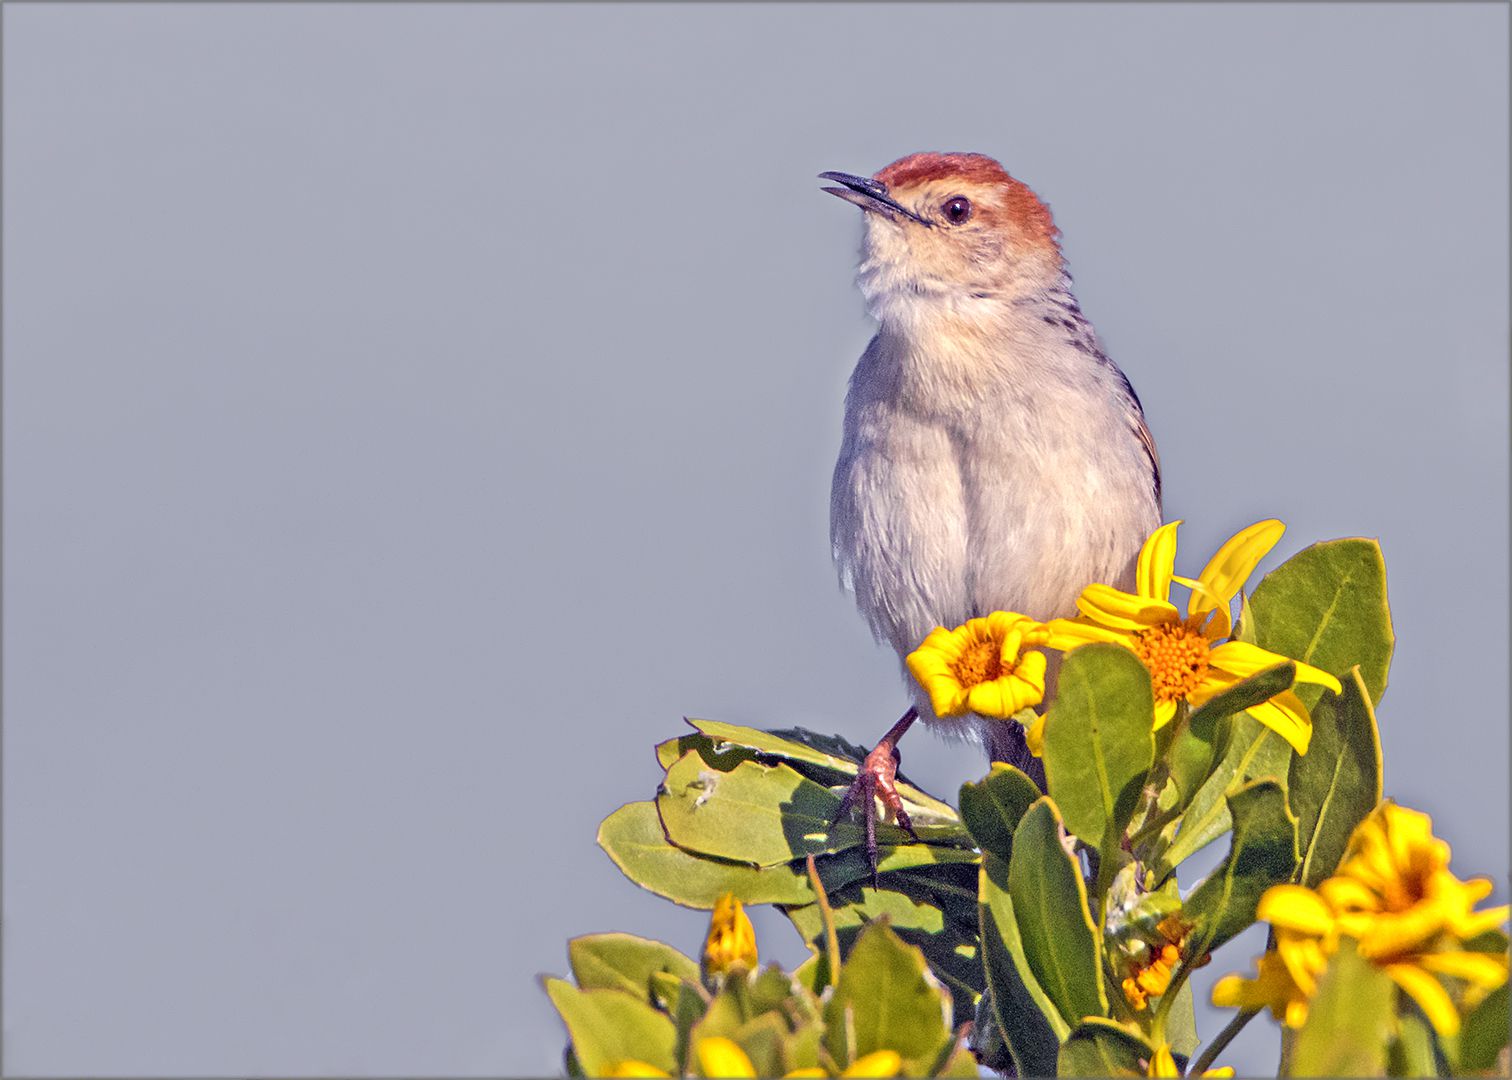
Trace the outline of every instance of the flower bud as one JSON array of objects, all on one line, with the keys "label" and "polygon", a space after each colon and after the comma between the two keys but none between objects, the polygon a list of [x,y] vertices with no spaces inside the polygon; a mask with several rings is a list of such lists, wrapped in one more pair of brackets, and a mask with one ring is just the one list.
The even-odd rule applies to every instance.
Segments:
[{"label": "flower bud", "polygon": [[712,913],[709,933],[703,955],[704,973],[709,976],[725,974],[738,964],[749,970],[756,969],[758,956],[754,929],[739,900],[731,893],[726,893],[717,901]]}]

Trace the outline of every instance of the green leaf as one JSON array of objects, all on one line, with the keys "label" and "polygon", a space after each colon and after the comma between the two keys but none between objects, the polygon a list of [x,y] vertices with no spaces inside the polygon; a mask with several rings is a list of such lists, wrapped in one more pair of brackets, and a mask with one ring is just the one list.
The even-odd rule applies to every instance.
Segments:
[{"label": "green leaf", "polygon": [[598,844],[630,879],[648,890],[684,906],[711,910],[720,895],[731,891],[745,903],[810,903],[815,899],[805,874],[794,870],[790,865],[763,870],[747,865],[700,857],[673,846],[666,837],[654,802],[632,802],[620,808],[602,822],[598,835]]},{"label": "green leaf", "polygon": [[[630,879],[645,889],[685,906],[710,910],[722,893],[731,892],[744,903],[807,904],[817,901],[801,861],[763,868],[687,852],[668,841],[654,802],[633,802],[612,813],[600,826],[598,844]],[[880,846],[878,868],[882,872],[977,862],[978,856],[974,850],[910,842],[900,847]],[[824,888],[832,892],[872,876],[872,869],[860,847],[815,859]]]},{"label": "green leaf", "polygon": [[743,1025],[734,1035],[734,1041],[744,1050],[751,1062],[758,1077],[779,1077],[787,1070],[784,1061],[788,1032],[787,1024],[780,1014],[768,1012],[756,1016]]},{"label": "green leaf", "polygon": [[948,921],[974,935],[978,924],[977,865],[980,860],[979,856],[970,863],[953,863],[903,870],[883,876],[880,881],[884,888],[900,891],[917,901],[941,910]]},{"label": "green leaf", "polygon": [[[697,730],[715,740],[716,744],[729,743],[792,762],[827,770],[833,774],[835,782],[848,782],[857,775],[865,752],[837,736],[820,736],[795,727],[779,734],[708,720],[688,718],[687,722]],[[955,809],[900,778],[896,786],[916,824],[945,824],[959,822]]]},{"label": "green leaf", "polygon": [[[921,949],[935,977],[950,991],[959,1023],[971,1018],[975,999],[984,989],[981,963],[977,953],[977,926],[964,927],[946,918],[937,905],[919,902],[889,888],[877,889],[862,885],[845,891],[857,893],[855,902],[843,903],[844,892],[833,897],[835,922],[842,953],[848,953],[863,926],[884,919],[904,942]],[[822,912],[817,904],[783,909],[802,938],[819,954],[824,949]]]},{"label": "green leaf", "polygon": [[549,978],[544,981],[547,993],[566,1025],[574,1054],[581,1068],[588,1076],[603,1076],[622,1061],[637,1060],[669,1072],[676,1067],[674,1052],[676,1038],[673,1021],[644,1001],[627,992],[611,989],[582,990],[562,980]]},{"label": "green leaf", "polygon": [[678,978],[697,983],[700,977],[699,964],[667,944],[625,933],[603,933],[577,937],[568,942],[568,952],[572,973],[581,989],[609,988],[623,990],[651,1003],[651,975],[665,971]]},{"label": "green leaf", "polygon": [[1284,785],[1287,778],[1292,751],[1286,741],[1246,713],[1240,713],[1223,722],[1228,734],[1220,739],[1225,748],[1218,764],[1199,789],[1184,813],[1174,841],[1158,859],[1156,879],[1161,880],[1184,860],[1228,831],[1232,827],[1226,797],[1252,781],[1269,777]]},{"label": "green leaf", "polygon": [[690,1040],[692,1030],[705,1014],[709,1004],[707,992],[696,982],[678,981],[674,992],[666,993],[666,982],[670,977],[664,973],[653,977],[664,1008],[673,1020],[676,1035],[674,1055],[678,1066],[672,1071],[674,1075],[681,1075],[687,1072],[691,1044]]},{"label": "green leaf", "polygon": [[1408,1010],[1399,1015],[1397,1021],[1397,1037],[1391,1044],[1387,1058],[1386,1075],[1404,1077],[1434,1077],[1442,1075],[1434,1048],[1434,1035],[1429,1023],[1415,1010]]},{"label": "green leaf", "polygon": [[[827,1049],[841,1066],[875,1051],[892,1048],[902,1056],[904,1075],[923,1075],[934,1063],[950,1039],[948,997],[930,973],[921,951],[906,944],[885,923],[877,922],[863,927],[843,964],[837,984],[825,1010]],[[853,1033],[853,1046],[846,1045],[846,1027]]]},{"label": "green leaf", "polygon": [[834,793],[783,764],[767,766],[745,761],[726,773],[711,768],[697,752],[689,752],[670,767],[655,801],[668,838],[683,850],[768,867],[790,862],[809,854],[824,854],[860,844],[864,836],[850,821],[830,826],[841,801]]},{"label": "green leaf", "polygon": [[1262,894],[1273,885],[1289,882],[1297,864],[1296,822],[1286,806],[1285,791],[1271,779],[1261,779],[1227,797],[1234,827],[1229,856],[1186,898],[1184,916],[1195,924],[1186,955],[1193,960],[1216,948],[1254,923],[1256,909]]},{"label": "green leaf", "polygon": [[1014,766],[1004,763],[993,763],[987,777],[977,782],[966,782],[960,787],[959,800],[961,818],[981,851],[991,853],[1004,860],[1010,858],[1013,834],[1028,807],[1042,795],[1032,779]]},{"label": "green leaf", "polygon": [[[755,1016],[750,1000],[749,987],[744,979],[726,979],[690,1032],[689,1045],[695,1048],[699,1040],[716,1036],[734,1039],[745,1024]],[[690,1060],[696,1060],[696,1055],[690,1055]]]},{"label": "green leaf", "polygon": [[1192,981],[1188,979],[1183,981],[1167,1011],[1165,1033],[1172,1051],[1176,1054],[1188,1057],[1195,1053],[1200,1042],[1196,1024]]},{"label": "green leaf", "polygon": [[[1298,553],[1259,582],[1251,598],[1259,647],[1316,666],[1341,678],[1358,664],[1369,701],[1379,704],[1385,689],[1394,641],[1388,602],[1385,566],[1378,542],[1366,538],[1349,538],[1318,543]],[[1302,684],[1296,692],[1309,707],[1317,700],[1323,688]]]},{"label": "green leaf", "polygon": [[1146,1040],[1110,1020],[1091,1017],[1072,1031],[1064,1044],[1060,1047],[1056,1075],[1063,1077],[1096,1077],[1147,1076],[1147,1066],[1157,1052]]},{"label": "green leaf", "polygon": [[1228,729],[1220,722],[1263,702],[1294,685],[1295,664],[1288,661],[1265,669],[1219,693],[1192,712],[1175,737],[1170,753],[1170,774],[1181,794],[1180,806],[1187,805],[1210,774],[1220,747],[1221,736]]},{"label": "green leaf", "polygon": [[1089,911],[1087,895],[1079,867],[1060,842],[1061,821],[1055,803],[1048,795],[1031,806],[1016,831],[1009,867],[1008,884],[1024,953],[1035,978],[1057,1009],[1068,1030],[1088,1016],[1107,1016],[1108,1006],[1101,971],[1101,940]]},{"label": "green leaf", "polygon": [[1380,1076],[1386,1073],[1387,1049],[1393,1027],[1396,996],[1395,985],[1383,971],[1357,955],[1353,941],[1345,938],[1335,952],[1311,1002],[1305,1025],[1298,1031],[1290,1058],[1290,1076]]},{"label": "green leaf", "polygon": [[1080,647],[1067,654],[1060,673],[1055,701],[1046,718],[1044,734],[1044,762],[1050,796],[1055,799],[1069,831],[1108,858],[1115,858],[1125,828],[1131,818],[1154,756],[1153,700],[1148,670],[1130,650],[1114,644],[1099,643]]},{"label": "green leaf", "polygon": [[1499,1054],[1508,1044],[1512,1018],[1509,1014],[1509,986],[1505,983],[1491,993],[1474,1008],[1465,1019],[1458,1039],[1457,1052],[1457,1072],[1464,1073],[1486,1072],[1496,1068]]},{"label": "green leaf", "polygon": [[1030,968],[1018,927],[1018,919],[1009,889],[1009,864],[989,854],[983,856],[979,880],[982,954],[996,1023],[1020,1076],[1053,1076],[1059,1045],[1070,1029]]},{"label": "green leaf", "polygon": [[793,1000],[794,993],[792,976],[774,963],[769,965],[752,978],[749,984],[749,998],[752,1014],[755,1015],[780,1009]]},{"label": "green leaf", "polygon": [[1382,753],[1375,716],[1358,668],[1354,668],[1342,678],[1343,695],[1325,692],[1312,710],[1313,734],[1307,755],[1294,756],[1290,766],[1287,800],[1298,819],[1299,848],[1303,854],[1297,882],[1312,889],[1336,871],[1353,829],[1373,810],[1382,797]]},{"label": "green leaf", "polygon": [[661,742],[655,746],[657,762],[663,770],[670,768],[678,759],[690,752],[697,752],[714,768],[727,771],[742,761],[755,760],[756,753],[746,748],[718,742],[707,736],[697,732]]}]

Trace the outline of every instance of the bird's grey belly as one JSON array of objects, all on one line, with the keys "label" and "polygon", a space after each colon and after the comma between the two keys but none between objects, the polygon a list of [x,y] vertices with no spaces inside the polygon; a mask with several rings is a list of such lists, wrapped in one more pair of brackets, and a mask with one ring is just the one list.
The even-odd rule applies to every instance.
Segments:
[{"label": "bird's grey belly", "polygon": [[[936,626],[952,627],[995,610],[1017,611],[1038,619],[1075,615],[1075,597],[1094,580],[1125,586],[1130,582],[1134,557],[1145,534],[1158,523],[1158,511],[1134,512],[1118,490],[1098,490],[1111,479],[1102,474],[1105,462],[1084,471],[1077,461],[1024,460],[1006,447],[996,454],[971,446],[966,452],[944,431],[921,428],[884,444],[863,445],[836,467],[832,528],[836,556],[873,631],[905,656]],[[962,462],[981,462],[975,469]]]},{"label": "bird's grey belly", "polygon": [[966,504],[955,451],[945,433],[920,427],[882,442],[863,441],[837,463],[832,502],[832,536],[836,559],[874,633],[903,655],[915,648],[936,625],[956,626],[970,609],[968,560],[970,549]]}]

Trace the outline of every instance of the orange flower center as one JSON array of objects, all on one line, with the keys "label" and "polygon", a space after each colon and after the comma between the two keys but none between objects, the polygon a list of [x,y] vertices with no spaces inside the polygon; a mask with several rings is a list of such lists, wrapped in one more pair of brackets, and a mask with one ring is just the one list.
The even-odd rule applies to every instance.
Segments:
[{"label": "orange flower center", "polygon": [[1385,881],[1383,898],[1385,910],[1395,913],[1407,912],[1429,899],[1429,883],[1432,873],[1432,867],[1426,864],[1426,859],[1411,858],[1407,865],[1399,867],[1399,874]]},{"label": "orange flower center", "polygon": [[988,639],[977,641],[966,647],[959,659],[955,661],[952,668],[954,675],[963,687],[969,688],[998,679],[1005,673],[1001,661],[1002,643]]},{"label": "orange flower center", "polygon": [[1177,622],[1155,626],[1137,634],[1136,653],[1149,671],[1156,701],[1167,702],[1183,699],[1198,686],[1209,670],[1210,646],[1206,637],[1188,622]]}]

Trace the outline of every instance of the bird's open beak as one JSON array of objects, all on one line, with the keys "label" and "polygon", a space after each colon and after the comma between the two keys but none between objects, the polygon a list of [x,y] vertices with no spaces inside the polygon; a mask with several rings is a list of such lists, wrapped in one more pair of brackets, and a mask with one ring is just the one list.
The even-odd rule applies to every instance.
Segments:
[{"label": "bird's open beak", "polygon": [[827,186],[822,189],[869,212],[880,212],[890,215],[899,215],[928,226],[932,223],[903,206],[891,197],[885,185],[875,179],[834,171],[819,173],[819,179],[830,180],[842,186]]}]

